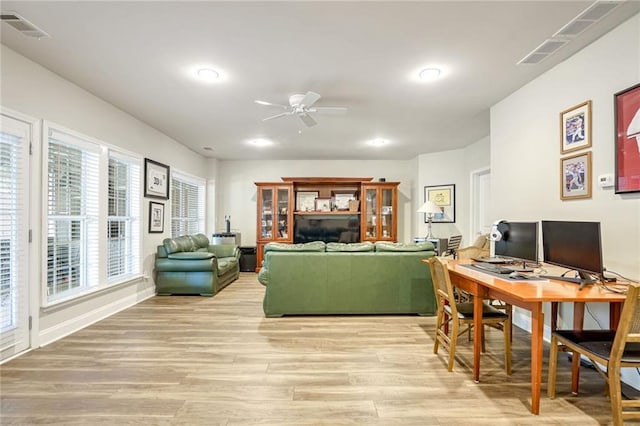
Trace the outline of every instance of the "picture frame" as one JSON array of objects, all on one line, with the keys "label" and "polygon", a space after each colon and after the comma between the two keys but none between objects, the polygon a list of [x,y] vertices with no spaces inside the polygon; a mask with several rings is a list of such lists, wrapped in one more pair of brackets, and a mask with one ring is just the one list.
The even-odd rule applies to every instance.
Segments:
[{"label": "picture frame", "polygon": [[149,224],[148,233],[164,233],[164,203],[150,201],[149,206]]},{"label": "picture frame", "polygon": [[316,199],[319,195],[319,191],[298,191],[296,194],[296,211],[302,212],[307,211],[313,211],[316,209],[315,204]]},{"label": "picture frame", "polygon": [[561,154],[564,154],[579,150],[588,148],[592,146],[591,129],[591,99],[565,110],[560,113],[560,130]]},{"label": "picture frame", "polygon": [[170,181],[170,167],[161,163],[155,161],[145,157],[144,191],[144,197],[169,200]]},{"label": "picture frame", "polygon": [[640,192],[640,84],[637,84],[614,94],[615,152],[615,194]]},{"label": "picture frame", "polygon": [[329,198],[316,198],[315,201],[315,211],[326,212],[330,212],[331,210],[331,199]]},{"label": "picture frame", "polygon": [[588,152],[581,153],[566,157],[560,159],[560,190],[561,200],[587,199],[592,197],[592,154],[589,150]]},{"label": "picture frame", "polygon": [[[455,223],[455,184],[448,184],[444,185],[424,186],[424,200],[433,202],[443,211],[432,216],[432,223]],[[424,217],[425,224],[429,222],[428,216],[425,212]]]},{"label": "picture frame", "polygon": [[349,211],[349,201],[357,199],[355,191],[345,191],[335,190],[337,191],[332,191],[333,205],[334,208],[339,211]]}]

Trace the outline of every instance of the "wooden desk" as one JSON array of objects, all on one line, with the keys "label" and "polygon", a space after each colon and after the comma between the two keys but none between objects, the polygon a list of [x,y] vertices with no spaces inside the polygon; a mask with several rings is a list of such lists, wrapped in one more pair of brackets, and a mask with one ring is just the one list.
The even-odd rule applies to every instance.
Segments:
[{"label": "wooden desk", "polygon": [[[583,324],[584,303],[589,302],[610,302],[610,324],[617,324],[625,295],[607,292],[596,286],[588,286],[579,292],[576,284],[556,280],[538,281],[513,281],[497,278],[492,275],[463,266],[474,262],[468,260],[447,260],[452,284],[457,287],[468,292],[474,296],[474,381],[479,382],[482,322],[482,307],[483,299],[498,299],[510,304],[531,311],[531,412],[539,415],[543,357],[543,339],[544,319],[542,306],[543,302],[552,302],[553,312],[557,312],[557,302],[574,302],[574,314],[573,325],[574,329],[581,329]],[[577,373],[579,366],[579,357],[573,357],[575,391],[577,392]],[[556,320],[552,318],[551,327],[555,327]]]}]

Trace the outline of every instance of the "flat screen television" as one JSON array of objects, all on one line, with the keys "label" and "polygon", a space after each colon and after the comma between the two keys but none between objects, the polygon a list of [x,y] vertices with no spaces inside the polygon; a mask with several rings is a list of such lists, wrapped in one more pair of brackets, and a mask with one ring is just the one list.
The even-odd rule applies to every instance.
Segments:
[{"label": "flat screen television", "polygon": [[502,236],[500,240],[494,243],[496,257],[506,258],[522,262],[522,266],[521,270],[527,270],[526,261],[537,263],[538,259],[538,222],[502,222],[497,226]]},{"label": "flat screen television", "polygon": [[542,236],[544,261],[550,264],[577,271],[578,277],[552,276],[545,277],[579,283],[582,287],[586,284],[595,282],[603,278],[603,268],[600,222],[556,221],[542,221]]},{"label": "flat screen television", "polygon": [[314,241],[335,242],[351,243],[360,242],[360,227],[359,216],[355,215],[310,215],[306,214],[304,215],[295,215],[294,224],[294,243],[302,243]]}]

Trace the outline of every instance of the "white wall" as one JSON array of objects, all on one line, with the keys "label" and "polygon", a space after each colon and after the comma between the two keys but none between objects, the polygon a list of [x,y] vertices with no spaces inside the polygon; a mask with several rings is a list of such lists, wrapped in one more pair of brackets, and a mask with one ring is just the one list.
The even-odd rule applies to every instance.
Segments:
[{"label": "white wall", "polygon": [[281,182],[281,177],[373,177],[375,182],[382,177],[389,181],[399,181],[398,208],[398,241],[408,242],[412,241],[411,225],[413,218],[412,197],[415,180],[416,163],[414,160],[400,161],[301,160],[300,160],[284,160],[280,161],[218,161],[217,205],[220,206],[216,214],[217,230],[224,230],[224,215],[231,215],[231,230],[241,232],[242,245],[252,246],[256,244],[256,219],[257,211],[255,182]]},{"label": "white wall", "polygon": [[[435,237],[446,238],[452,235],[459,234],[463,235],[462,247],[474,242],[475,236],[469,235],[470,223],[470,172],[483,168],[488,168],[490,164],[489,150],[490,144],[490,138],[486,137],[462,149],[452,150],[420,155],[418,159],[418,179],[419,185],[416,186],[414,196],[415,202],[412,208],[414,212],[425,202],[424,187],[427,186],[455,184],[455,206],[456,223],[433,223],[432,232]],[[424,221],[424,213],[415,213],[413,219],[415,236],[426,236],[428,226]]]},{"label": "white wall", "polygon": [[[210,166],[206,159],[126,113],[2,45],[0,53],[2,60],[0,71],[2,84],[1,101],[2,106],[39,119],[49,120],[73,130],[179,169],[207,179]],[[137,281],[102,293],[35,313],[34,326],[36,330],[33,345],[45,344],[131,305],[155,293],[154,282],[150,279]],[[149,199],[143,201],[143,270],[151,276],[157,245],[170,234],[169,220],[170,216],[169,209],[165,208],[165,234],[148,234],[148,209]],[[39,185],[41,169],[41,164],[32,164],[32,192],[36,191],[35,199],[42,200],[44,196]],[[34,247],[39,247],[43,223],[33,223]],[[31,291],[39,296],[41,285],[38,279],[32,285]],[[39,139],[34,147],[34,158],[40,158],[41,143]],[[33,275],[39,278],[43,262],[37,261],[31,266],[39,271]],[[165,206],[170,206],[167,200]]]},{"label": "white wall", "polygon": [[[604,262],[607,269],[620,273],[636,280],[640,279],[640,193],[617,196],[612,188],[601,188],[594,184],[592,199],[560,201],[560,157],[559,112],[588,100],[592,100],[593,176],[614,172],[614,125],[613,94],[640,82],[640,14],[636,16],[494,106],[491,111],[491,183],[493,217],[517,220],[541,220],[545,219],[599,221],[601,225]],[[585,320],[585,327],[608,326],[608,311],[604,305],[592,305]],[[571,328],[572,308],[563,304],[559,326]],[[528,318],[521,312],[517,312],[516,321],[527,326]]]}]

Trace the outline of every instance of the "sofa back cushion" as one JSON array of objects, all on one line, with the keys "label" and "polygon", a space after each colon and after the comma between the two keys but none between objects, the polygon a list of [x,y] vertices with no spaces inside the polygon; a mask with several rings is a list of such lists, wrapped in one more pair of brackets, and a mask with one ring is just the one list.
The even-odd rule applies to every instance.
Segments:
[{"label": "sofa back cushion", "polygon": [[209,244],[208,238],[203,234],[196,234],[194,235],[185,235],[174,238],[168,238],[163,241],[163,245],[168,256],[169,255],[179,252],[187,252],[198,251],[202,248],[206,249],[201,251],[205,251]]},{"label": "sofa back cushion", "polygon": [[326,244],[326,252],[369,252],[374,251],[375,247],[373,243],[369,242],[353,243],[341,243],[331,242]]},{"label": "sofa back cushion", "polygon": [[433,244],[430,242],[426,242],[415,244],[410,244],[387,242],[381,242],[379,241],[375,243],[375,252],[410,252],[429,251],[433,251]]},{"label": "sofa back cushion", "polygon": [[193,235],[189,235],[193,241],[195,246],[196,246],[196,249],[206,249],[209,245],[209,238],[205,235],[201,233]]},{"label": "sofa back cushion", "polygon": [[232,244],[222,244],[220,245],[214,245],[210,246],[210,250],[219,258],[234,257],[236,253],[236,246]]},{"label": "sofa back cushion", "polygon": [[265,253],[271,251],[283,251],[306,252],[324,252],[326,247],[326,243],[322,241],[314,241],[312,242],[295,244],[291,244],[272,242],[265,245],[264,250]]}]

